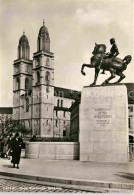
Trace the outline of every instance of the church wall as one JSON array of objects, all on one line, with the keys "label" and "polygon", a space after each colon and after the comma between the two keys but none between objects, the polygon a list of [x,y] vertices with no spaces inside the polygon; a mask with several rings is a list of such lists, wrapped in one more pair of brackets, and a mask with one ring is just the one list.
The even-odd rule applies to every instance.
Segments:
[{"label": "church wall", "polygon": [[19,107],[14,107],[13,112],[13,120],[19,120],[20,118],[19,111]]},{"label": "church wall", "polygon": [[[31,106],[32,101],[30,96],[26,97],[21,97],[20,100],[20,119],[31,119],[31,110],[32,104]],[[27,98],[29,102],[28,106],[26,100]]]},{"label": "church wall", "polygon": [[48,118],[50,119],[42,119],[40,120],[41,124],[40,128],[41,130],[41,137],[53,137],[53,122],[52,118]]},{"label": "church wall", "polygon": [[[58,100],[60,100],[59,107],[60,107],[70,108],[72,104],[72,103],[76,100],[72,99],[61,97],[54,96],[54,106],[58,106]],[[63,100],[63,102],[62,107],[61,104],[61,100]],[[63,95],[64,97],[64,94]]]},{"label": "church wall", "polygon": [[41,136],[40,135],[40,119],[32,119],[32,131],[33,135]]}]

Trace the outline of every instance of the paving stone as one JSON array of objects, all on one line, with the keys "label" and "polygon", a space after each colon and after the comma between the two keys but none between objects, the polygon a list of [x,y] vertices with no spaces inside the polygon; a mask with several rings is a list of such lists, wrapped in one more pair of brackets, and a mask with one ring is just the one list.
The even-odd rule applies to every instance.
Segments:
[{"label": "paving stone", "polygon": [[81,193],[86,192],[87,194],[87,191],[81,190],[68,189],[59,187],[54,187],[41,185],[37,184],[32,184],[18,181],[14,181],[7,179],[9,180],[4,179],[0,179],[0,192],[44,192],[59,193],[57,192],[67,193],[71,192],[72,193]]}]

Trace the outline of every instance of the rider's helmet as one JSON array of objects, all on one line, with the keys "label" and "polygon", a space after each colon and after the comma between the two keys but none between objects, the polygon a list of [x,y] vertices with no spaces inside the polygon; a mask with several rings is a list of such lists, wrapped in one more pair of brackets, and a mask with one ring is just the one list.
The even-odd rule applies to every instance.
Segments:
[{"label": "rider's helmet", "polygon": [[111,38],[110,41],[111,44],[115,43],[115,39],[113,38]]}]

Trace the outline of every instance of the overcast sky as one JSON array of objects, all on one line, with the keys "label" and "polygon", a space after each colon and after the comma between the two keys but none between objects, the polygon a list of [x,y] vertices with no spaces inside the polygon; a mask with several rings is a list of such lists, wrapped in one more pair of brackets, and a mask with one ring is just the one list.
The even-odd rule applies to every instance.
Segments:
[{"label": "overcast sky", "polygon": [[[12,99],[8,95],[12,93],[13,85],[13,80],[12,76],[13,72],[13,61],[17,59],[17,48],[19,39],[22,35],[24,29],[30,45],[30,55],[32,60],[33,53],[37,51],[37,39],[39,30],[42,25],[44,18],[45,20],[45,24],[49,32],[51,43],[51,52],[54,52],[55,56],[55,86],[74,89],[77,90],[82,90],[83,85],[90,85],[93,81],[94,73],[94,69],[85,69],[86,73],[86,76],[81,75],[80,71],[82,63],[89,63],[95,43],[101,43],[106,44],[108,53],[110,48],[109,38],[115,38],[120,52],[119,57],[123,59],[127,54],[132,55],[133,49],[133,42],[132,38],[133,34],[132,23],[132,0],[97,0],[30,0],[0,0],[0,45],[0,106],[12,106]],[[134,71],[133,61],[128,65],[128,69],[125,72],[126,77],[122,82],[134,82],[132,75]],[[106,75],[99,74],[98,84],[102,83],[109,75],[108,71]]]}]

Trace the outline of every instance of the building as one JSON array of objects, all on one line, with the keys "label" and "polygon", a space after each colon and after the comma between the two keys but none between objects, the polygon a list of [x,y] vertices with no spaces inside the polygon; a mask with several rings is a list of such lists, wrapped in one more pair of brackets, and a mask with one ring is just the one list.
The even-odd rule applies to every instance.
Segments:
[{"label": "building", "polygon": [[61,137],[70,135],[70,113],[69,109],[73,102],[80,99],[80,92],[73,90],[57,87],[54,86],[54,53],[51,52],[50,45],[50,38],[48,30],[43,21],[43,26],[39,30],[37,41],[37,51],[33,55],[33,60],[30,59],[30,47],[28,39],[24,32],[19,41],[18,48],[18,54],[17,58],[14,62],[13,67],[14,71],[13,76],[13,118],[15,121],[19,121],[21,125],[28,129],[31,129],[32,134],[34,134],[40,137]]}]

